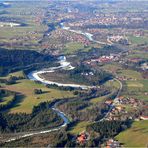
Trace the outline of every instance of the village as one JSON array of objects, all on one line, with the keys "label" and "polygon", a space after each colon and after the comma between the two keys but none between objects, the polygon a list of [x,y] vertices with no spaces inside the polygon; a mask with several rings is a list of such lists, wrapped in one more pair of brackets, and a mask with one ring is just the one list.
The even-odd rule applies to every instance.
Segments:
[{"label": "village", "polygon": [[[108,115],[105,120],[110,120],[108,121],[115,120],[120,120],[120,121],[129,119],[138,121],[141,120],[148,120],[148,116],[142,113],[140,110],[143,109],[143,110],[147,108],[147,107],[146,103],[141,100],[135,98],[123,97],[121,96],[119,97],[114,100],[107,100],[105,103],[110,106],[112,107],[112,109],[110,113]],[[137,115],[136,113],[137,111]]]},{"label": "village", "polygon": [[[35,147],[96,147],[114,148],[125,147],[147,147],[148,95],[148,58],[147,54],[148,36],[147,2],[143,2],[128,0],[93,1],[87,0],[82,1],[78,0],[73,1],[69,0],[30,1],[28,2],[21,0],[21,3],[15,1],[7,2],[0,2],[0,41],[1,51],[0,60],[1,88],[0,103],[1,107],[0,120],[2,121],[0,125],[0,146],[9,147],[24,147],[28,146]],[[62,60],[63,56],[65,60]]]},{"label": "village", "polygon": [[98,63],[106,63],[114,61],[118,61],[121,55],[119,54],[111,54],[108,56],[104,55],[98,58],[91,59],[84,62],[85,63],[89,65],[94,65]]}]

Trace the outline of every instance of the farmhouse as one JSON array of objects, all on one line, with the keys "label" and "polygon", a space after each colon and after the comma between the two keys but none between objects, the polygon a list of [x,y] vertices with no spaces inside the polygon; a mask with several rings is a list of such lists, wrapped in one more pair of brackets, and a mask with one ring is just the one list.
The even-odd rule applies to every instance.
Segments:
[{"label": "farmhouse", "polygon": [[85,132],[80,133],[77,137],[77,142],[81,144],[84,144],[88,139],[89,141],[89,134]]},{"label": "farmhouse", "polygon": [[148,120],[148,116],[140,116],[140,119],[143,120]]}]

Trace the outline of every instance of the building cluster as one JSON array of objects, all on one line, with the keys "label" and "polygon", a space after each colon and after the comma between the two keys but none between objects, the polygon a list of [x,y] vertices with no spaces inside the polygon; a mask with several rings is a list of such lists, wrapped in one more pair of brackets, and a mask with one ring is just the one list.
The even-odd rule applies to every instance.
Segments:
[{"label": "building cluster", "polygon": [[13,27],[20,26],[20,24],[11,22],[0,22],[0,27]]},{"label": "building cluster", "polygon": [[144,63],[142,64],[141,65],[141,69],[145,71],[147,71],[148,69],[148,63]]},{"label": "building cluster", "polygon": [[112,139],[110,139],[106,141],[106,148],[117,148],[121,147],[120,143],[116,140]]},{"label": "building cluster", "polygon": [[114,35],[112,36],[108,36],[107,41],[111,43],[120,42],[124,41],[128,42],[128,39],[124,36],[118,35]]},{"label": "building cluster", "polygon": [[81,75],[88,76],[93,76],[95,74],[92,72],[87,72],[85,73],[81,73]]},{"label": "building cluster", "polygon": [[77,143],[82,144],[83,144],[90,139],[90,136],[87,132],[83,131],[83,132],[79,134],[76,138]]},{"label": "building cluster", "polygon": [[87,46],[90,45],[90,41],[87,39],[82,35],[72,32],[70,32],[65,30],[59,29],[60,30],[53,31],[50,36],[49,38],[52,38],[56,40],[56,39],[63,42],[63,44],[67,42],[78,42],[83,44]]},{"label": "building cluster", "polygon": [[148,116],[144,115],[135,116],[130,114],[130,110],[132,111],[136,110],[135,111],[141,108],[142,109],[146,107],[147,107],[143,101],[135,98],[121,97],[123,96],[119,97],[114,100],[110,99],[112,100],[108,100],[104,103],[112,107],[111,111],[109,112],[107,118],[106,116],[106,120],[112,121],[113,120],[122,120],[131,119],[136,120],[134,119],[143,120],[147,120],[148,118]]},{"label": "building cluster", "polygon": [[[74,27],[81,27],[85,24],[86,25],[127,25],[132,23],[139,24],[145,21],[144,15],[143,17],[132,16],[132,15],[127,13],[121,16],[122,15],[116,14],[108,14],[100,15],[99,13],[94,16],[92,18],[91,15],[88,19],[84,19],[85,17],[83,16],[83,20],[81,19],[80,21],[74,22],[69,23],[69,26]],[[74,14],[77,15],[77,14],[78,13]]]},{"label": "building cluster", "polygon": [[102,56],[98,58],[92,59],[85,61],[86,64],[91,65],[95,64],[96,63],[105,63],[119,60],[120,56],[119,54],[111,54],[108,56]]},{"label": "building cluster", "polygon": [[117,76],[117,78],[121,81],[128,81],[126,80],[136,81],[137,79],[132,77],[122,76]]}]

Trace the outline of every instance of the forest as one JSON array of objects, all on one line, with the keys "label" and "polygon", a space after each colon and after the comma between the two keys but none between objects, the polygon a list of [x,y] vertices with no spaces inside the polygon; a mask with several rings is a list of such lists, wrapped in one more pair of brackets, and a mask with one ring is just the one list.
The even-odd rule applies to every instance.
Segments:
[{"label": "forest", "polygon": [[[95,141],[104,141],[102,140],[112,138],[116,135],[122,131],[130,127],[132,123],[133,122],[129,120],[125,121],[118,121],[114,120],[116,121],[105,121],[97,122],[86,127],[88,128],[86,130],[93,135],[92,136],[93,138],[95,134],[96,137]],[[96,136],[97,135],[99,136]]]},{"label": "forest", "polygon": [[12,114],[4,112],[3,114],[1,111],[0,116],[0,133],[7,133],[20,132],[38,130],[50,128],[56,127],[62,124],[63,122],[63,121],[53,110],[49,108],[49,102],[44,102],[38,105],[39,106],[34,106],[33,110],[31,114],[21,113]]},{"label": "forest", "polygon": [[16,68],[18,71],[18,69],[22,69],[27,66],[40,63],[41,64],[46,62],[50,62],[54,59],[53,57],[49,55],[45,55],[41,53],[35,51],[27,50],[9,50],[0,48],[0,62],[1,60],[0,65],[0,75],[6,74],[8,73],[12,70]]},{"label": "forest", "polygon": [[111,79],[114,77],[111,74],[101,70],[100,69],[96,70],[95,70],[88,66],[81,64],[83,65],[81,65],[70,72],[70,78],[75,81],[79,83],[83,83],[83,82],[89,85],[95,85],[93,86],[105,83],[106,81]]}]

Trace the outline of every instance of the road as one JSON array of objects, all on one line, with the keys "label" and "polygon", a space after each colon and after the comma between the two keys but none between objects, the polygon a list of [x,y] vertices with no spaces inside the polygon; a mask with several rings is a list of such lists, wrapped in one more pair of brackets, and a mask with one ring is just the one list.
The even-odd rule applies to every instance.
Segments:
[{"label": "road", "polygon": [[[114,107],[114,103],[118,98],[119,97],[122,90],[123,86],[121,82],[122,81],[120,81],[116,78],[113,79],[118,82],[120,85],[120,87],[117,94],[115,100],[114,98],[114,102],[111,104],[110,108],[103,118],[98,121],[97,122],[100,122],[106,119],[106,118],[112,110]],[[96,123],[96,122],[95,122],[95,123]]]},{"label": "road", "polygon": [[[61,66],[56,67],[52,67],[47,70],[44,70],[32,72],[28,74],[28,77],[29,79],[34,81],[35,80],[39,81],[44,84],[55,84],[59,86],[63,86],[78,87],[84,89],[92,88],[93,86],[78,85],[74,84],[63,84],[55,82],[53,82],[46,80],[43,79],[38,76],[39,74],[47,72],[54,72],[54,70],[62,68],[64,68],[68,70],[74,69],[74,67],[72,67],[70,63],[66,61],[66,57],[62,57],[62,60],[59,61],[60,65]],[[60,126],[49,130],[45,130],[41,131],[31,132],[20,136],[14,137],[16,138],[11,138],[5,141],[6,142],[10,142],[27,137],[28,137],[40,134],[49,133],[55,131],[57,131],[66,126],[69,122],[69,120],[67,116],[57,108],[57,103],[54,103],[56,104],[52,107],[52,111],[53,110],[63,119],[64,123]]]},{"label": "road", "polygon": [[69,28],[71,27],[66,27],[65,28],[64,23],[62,23],[60,24],[62,29],[75,33],[83,35],[90,41],[96,43],[104,45],[112,45],[112,43],[110,42],[104,42],[98,41],[93,39],[93,34],[86,32],[84,32],[80,30],[73,30]]},{"label": "road", "polygon": [[[9,139],[4,142],[8,142],[6,143],[10,142],[15,141],[19,139],[22,139],[23,138],[32,136],[41,134],[48,133],[55,131],[57,131],[64,127],[69,123],[69,119],[68,118],[65,114],[66,113],[61,112],[57,107],[57,103],[51,108],[63,119],[64,123],[60,126],[52,129],[40,131],[32,132],[26,134],[13,138]],[[44,85],[45,83],[46,82],[41,79],[37,77],[34,77],[34,75],[30,75],[30,73],[28,76],[30,80],[37,80],[43,83]],[[120,94],[122,89],[122,84],[119,80],[115,78],[114,80],[118,82],[120,84],[120,88],[116,97],[114,100],[116,100]],[[108,115],[111,111],[114,105],[114,103],[113,103],[109,110],[101,120],[100,120],[96,122],[100,122],[104,120]],[[63,68],[67,66],[69,66],[69,64],[66,64],[62,65],[61,63],[60,69],[61,67]],[[88,89],[88,86],[81,86],[81,85],[78,87],[84,88],[84,87]],[[56,69],[55,67],[53,68],[51,68],[50,71],[54,69]],[[72,87],[73,87],[73,85],[69,85]],[[59,68],[58,66],[57,69],[58,68]]]}]

